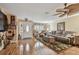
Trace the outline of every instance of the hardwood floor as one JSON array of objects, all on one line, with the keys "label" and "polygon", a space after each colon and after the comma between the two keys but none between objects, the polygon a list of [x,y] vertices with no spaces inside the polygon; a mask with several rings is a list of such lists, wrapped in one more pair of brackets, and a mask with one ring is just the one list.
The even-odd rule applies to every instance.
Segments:
[{"label": "hardwood floor", "polygon": [[37,41],[33,41],[32,39],[27,39],[23,40],[19,40],[18,42],[18,45],[14,43],[15,44],[10,44],[4,49],[0,51],[0,55],[79,55],[79,48],[77,47],[72,47],[68,49],[63,51],[58,54],[53,50],[50,49],[40,42],[36,40]]},{"label": "hardwood floor", "polygon": [[50,49],[41,43],[42,42],[36,41],[35,42],[31,39],[27,39],[23,40],[19,40],[18,45],[17,47],[17,44],[9,44],[6,48],[1,51],[0,50],[0,55],[54,55],[58,54],[54,51]]},{"label": "hardwood floor", "polygon": [[6,48],[0,51],[0,55],[17,55],[18,51],[17,46],[16,48],[16,44],[9,44]]}]

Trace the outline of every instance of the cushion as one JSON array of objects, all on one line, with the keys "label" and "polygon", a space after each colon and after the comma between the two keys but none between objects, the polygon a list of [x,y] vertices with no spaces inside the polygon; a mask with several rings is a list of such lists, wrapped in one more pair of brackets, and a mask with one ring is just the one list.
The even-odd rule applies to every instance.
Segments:
[{"label": "cushion", "polygon": [[64,37],[71,37],[73,35],[70,34],[68,34]]}]

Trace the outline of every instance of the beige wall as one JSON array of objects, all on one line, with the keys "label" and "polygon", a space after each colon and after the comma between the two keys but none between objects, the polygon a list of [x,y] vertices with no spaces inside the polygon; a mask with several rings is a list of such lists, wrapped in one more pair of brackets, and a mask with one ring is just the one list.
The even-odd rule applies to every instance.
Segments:
[{"label": "beige wall", "polygon": [[65,22],[65,30],[68,31],[72,31],[79,32],[79,15],[78,15],[76,16],[75,16],[67,18],[54,21],[52,25],[53,25],[52,28],[52,30],[57,30],[57,23],[60,22]]}]

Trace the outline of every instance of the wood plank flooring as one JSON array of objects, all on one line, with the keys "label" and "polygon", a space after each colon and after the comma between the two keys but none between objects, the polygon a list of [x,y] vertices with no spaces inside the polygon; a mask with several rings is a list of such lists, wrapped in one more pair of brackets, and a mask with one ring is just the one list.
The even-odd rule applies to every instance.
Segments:
[{"label": "wood plank flooring", "polygon": [[27,40],[19,40],[18,47],[17,44],[9,44],[6,48],[1,51],[0,50],[0,55],[54,55],[58,54],[54,51],[53,51],[44,45],[40,42],[38,41],[34,42],[30,39],[25,39]]},{"label": "wood plank flooring", "polygon": [[9,44],[6,48],[0,51],[0,55],[17,55],[18,50],[16,46],[16,44]]},{"label": "wood plank flooring", "polygon": [[4,49],[0,51],[0,55],[79,55],[79,48],[77,47],[72,47],[68,49],[63,51],[58,54],[53,50],[50,49],[40,42],[38,41],[34,41],[31,39],[27,39],[25,40],[20,40],[18,41],[18,45],[14,43],[15,44],[10,44]]}]

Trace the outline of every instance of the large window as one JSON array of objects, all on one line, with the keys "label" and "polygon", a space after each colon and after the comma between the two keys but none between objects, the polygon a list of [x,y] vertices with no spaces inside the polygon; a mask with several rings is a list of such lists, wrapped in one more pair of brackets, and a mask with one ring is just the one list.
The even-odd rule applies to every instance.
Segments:
[{"label": "large window", "polygon": [[41,31],[46,30],[46,24],[44,23],[35,23],[34,28],[34,30],[41,32]]}]

